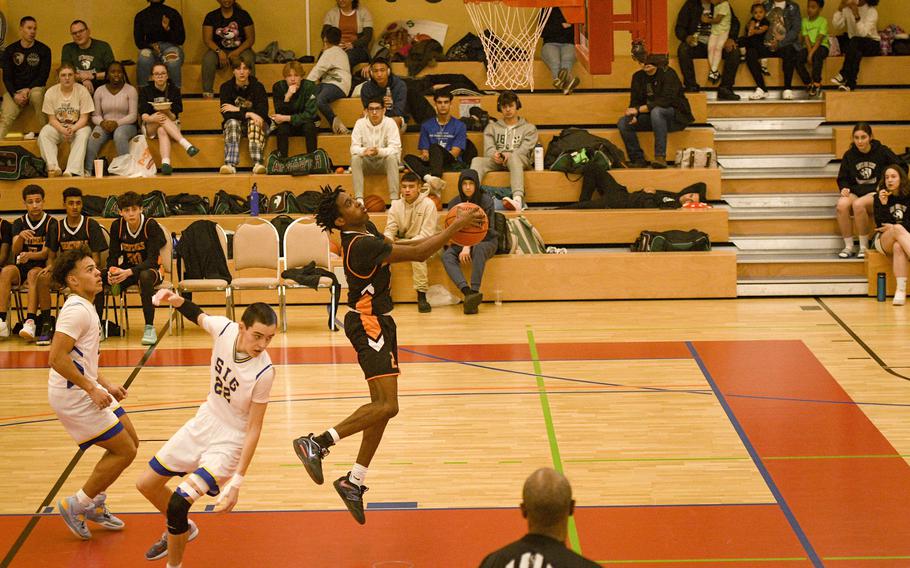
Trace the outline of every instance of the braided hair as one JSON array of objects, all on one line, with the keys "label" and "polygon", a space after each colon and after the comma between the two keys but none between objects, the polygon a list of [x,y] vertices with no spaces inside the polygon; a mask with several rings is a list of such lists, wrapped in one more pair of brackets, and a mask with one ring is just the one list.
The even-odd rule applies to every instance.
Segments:
[{"label": "braided hair", "polygon": [[322,195],[317,208],[315,216],[316,224],[326,232],[331,233],[336,227],[335,221],[341,216],[337,204],[337,198],[343,190],[341,186],[337,186],[333,188],[330,186],[321,186]]}]

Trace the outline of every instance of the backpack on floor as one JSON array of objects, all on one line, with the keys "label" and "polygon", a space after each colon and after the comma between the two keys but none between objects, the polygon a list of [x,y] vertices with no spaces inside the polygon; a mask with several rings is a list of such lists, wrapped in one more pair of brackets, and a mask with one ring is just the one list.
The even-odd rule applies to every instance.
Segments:
[{"label": "backpack on floor", "polygon": [[717,155],[713,148],[700,148],[688,147],[688,148],[677,150],[675,160],[676,166],[683,169],[696,168],[717,168]]},{"label": "backpack on floor", "polygon": [[26,179],[42,177],[47,177],[47,171],[46,162],[41,158],[22,147],[18,146],[4,146],[0,147],[0,180],[11,180]]},{"label": "backpack on floor", "polygon": [[108,198],[106,197],[90,195],[83,195],[82,199],[83,203],[82,212],[85,215],[91,217],[96,217],[103,216]]},{"label": "backpack on floor", "polygon": [[209,206],[208,199],[204,197],[187,193],[179,193],[181,194],[165,197],[166,202],[171,215],[209,215]]},{"label": "backpack on floor", "polygon": [[166,200],[165,194],[159,190],[154,190],[143,195],[142,200],[142,208],[143,212],[146,217],[167,217],[170,213]]},{"label": "backpack on floor", "polygon": [[104,204],[102,212],[102,216],[105,218],[117,218],[121,216],[120,213],[119,206],[117,201],[117,197],[112,195],[107,197]]},{"label": "backpack on floor", "polygon": [[296,199],[300,212],[310,214],[314,213],[317,211],[322,195],[321,191],[309,190],[298,195]]},{"label": "backpack on floor", "polygon": [[512,251],[512,241],[508,218],[503,214],[499,212],[493,212],[493,225],[497,235],[497,247],[496,254],[510,254]]},{"label": "backpack on floor", "polygon": [[247,199],[237,195],[230,194],[223,190],[219,190],[216,194],[211,209],[211,213],[216,215],[237,214],[250,214],[250,205]]},{"label": "backpack on floor", "polygon": [[327,174],[332,172],[333,166],[330,158],[326,151],[320,148],[311,153],[285,157],[274,151],[269,155],[266,166],[268,175],[291,175],[296,176],[314,174]]},{"label": "backpack on floor", "polygon": [[[544,159],[544,165],[547,169],[569,173],[579,173],[583,167],[584,163],[578,163],[585,158],[580,157],[574,158],[572,153],[578,153],[583,150],[587,160],[604,160],[607,169],[621,168],[626,159],[625,153],[610,141],[605,138],[594,135],[583,128],[565,128],[549,142]],[[599,151],[603,156],[594,156]],[[559,161],[558,167],[553,166]]]},{"label": "backpack on floor", "polygon": [[273,195],[269,200],[267,213],[291,214],[301,213],[296,197],[291,191],[286,190]]},{"label": "backpack on floor", "polygon": [[508,224],[511,240],[511,254],[546,254],[546,246],[539,232],[533,226],[527,218],[523,216],[519,216],[508,219]]},{"label": "backpack on floor", "polygon": [[710,237],[704,232],[694,229],[689,231],[674,230],[664,231],[642,231],[631,247],[632,252],[692,251],[711,251]]}]

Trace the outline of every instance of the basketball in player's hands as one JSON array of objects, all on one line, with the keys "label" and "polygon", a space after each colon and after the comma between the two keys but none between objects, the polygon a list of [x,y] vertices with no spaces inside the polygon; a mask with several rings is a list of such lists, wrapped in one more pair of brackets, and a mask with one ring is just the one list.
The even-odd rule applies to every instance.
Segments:
[{"label": "basketball in player's hands", "polygon": [[[448,227],[459,218],[465,215],[476,217],[475,221],[480,221],[470,223],[457,232],[452,238],[453,243],[463,246],[471,246],[475,245],[483,240],[487,234],[489,223],[488,219],[482,208],[475,204],[469,202],[465,202],[452,207],[446,215],[445,226]],[[475,213],[479,211],[479,216]]]}]

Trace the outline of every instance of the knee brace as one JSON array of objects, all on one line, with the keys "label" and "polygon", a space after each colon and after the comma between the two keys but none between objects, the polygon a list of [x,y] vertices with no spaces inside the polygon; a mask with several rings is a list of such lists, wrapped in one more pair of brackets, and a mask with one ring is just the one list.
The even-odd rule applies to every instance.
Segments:
[{"label": "knee brace", "polygon": [[188,513],[192,504],[188,497],[181,495],[181,490],[179,486],[178,488],[172,495],[167,508],[167,528],[169,533],[175,535],[180,535],[185,533],[189,530],[188,517]]}]

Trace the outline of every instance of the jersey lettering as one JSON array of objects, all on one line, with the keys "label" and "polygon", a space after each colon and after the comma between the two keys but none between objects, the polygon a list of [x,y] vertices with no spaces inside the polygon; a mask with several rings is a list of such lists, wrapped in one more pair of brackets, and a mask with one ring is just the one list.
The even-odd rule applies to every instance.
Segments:
[{"label": "jersey lettering", "polygon": [[213,390],[215,394],[224,398],[229,404],[231,400],[231,393],[237,390],[239,383],[236,377],[231,377],[232,370],[224,364],[223,359],[217,357],[215,365],[216,376]]}]

